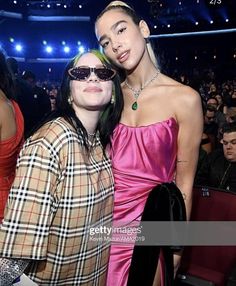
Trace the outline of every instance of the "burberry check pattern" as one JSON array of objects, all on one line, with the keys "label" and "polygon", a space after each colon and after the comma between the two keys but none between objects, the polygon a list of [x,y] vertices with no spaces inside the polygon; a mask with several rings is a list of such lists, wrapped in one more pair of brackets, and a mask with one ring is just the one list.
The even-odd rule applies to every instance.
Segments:
[{"label": "burberry check pattern", "polygon": [[99,226],[110,225],[112,218],[114,185],[110,161],[103,153],[98,135],[90,146],[90,154],[86,153],[82,141],[71,126],[61,117],[44,126],[35,134],[26,141],[18,159],[16,177],[11,190],[0,233],[0,255],[9,258],[22,258],[35,260],[30,265],[26,273],[34,281],[40,285],[100,285],[105,285],[107,266],[109,254],[109,241],[103,241],[95,242],[90,239],[89,228],[93,226]]}]

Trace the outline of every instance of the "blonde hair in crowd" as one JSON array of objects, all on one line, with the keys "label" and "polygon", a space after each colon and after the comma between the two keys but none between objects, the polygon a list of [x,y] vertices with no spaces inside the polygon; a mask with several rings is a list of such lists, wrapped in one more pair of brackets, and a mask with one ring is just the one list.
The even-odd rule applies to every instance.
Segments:
[{"label": "blonde hair in crowd", "polygon": [[[130,16],[136,25],[138,25],[141,19],[138,17],[134,9],[131,7],[126,3],[122,1],[113,1],[109,3],[102,12],[98,15],[97,20],[107,11],[114,9],[120,9],[125,13]],[[150,42],[149,39],[146,39],[146,44],[148,53],[151,60],[156,68],[159,68],[158,65],[156,57],[154,51]]]}]

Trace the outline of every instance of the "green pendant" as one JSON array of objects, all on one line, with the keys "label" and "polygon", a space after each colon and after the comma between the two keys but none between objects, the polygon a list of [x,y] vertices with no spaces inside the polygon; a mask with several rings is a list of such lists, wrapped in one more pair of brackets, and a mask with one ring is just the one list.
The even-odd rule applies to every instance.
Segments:
[{"label": "green pendant", "polygon": [[137,110],[138,106],[138,104],[136,100],[132,105],[132,110]]}]

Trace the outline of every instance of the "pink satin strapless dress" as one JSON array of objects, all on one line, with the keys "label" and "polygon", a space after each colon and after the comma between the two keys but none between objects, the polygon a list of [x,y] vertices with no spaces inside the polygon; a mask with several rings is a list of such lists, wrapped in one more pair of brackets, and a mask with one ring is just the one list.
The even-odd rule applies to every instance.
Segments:
[{"label": "pink satin strapless dress", "polygon": [[[178,125],[173,117],[164,121],[141,127],[131,127],[120,123],[116,128],[112,140],[112,145],[111,154],[115,183],[114,217],[113,222],[114,227],[122,225],[122,221],[126,225],[135,221],[140,221],[147,198],[152,188],[158,184],[165,182],[172,182],[175,174],[176,164]],[[127,282],[134,244],[124,244],[112,242],[108,271],[107,286],[126,286]]]}]

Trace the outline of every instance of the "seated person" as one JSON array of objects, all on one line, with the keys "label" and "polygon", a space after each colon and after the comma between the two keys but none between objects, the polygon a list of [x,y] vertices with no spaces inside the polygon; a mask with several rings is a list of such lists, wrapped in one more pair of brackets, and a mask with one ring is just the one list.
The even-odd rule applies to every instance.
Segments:
[{"label": "seated person", "polygon": [[201,147],[207,154],[211,152],[212,150],[212,143],[209,137],[206,133],[204,133],[202,134]]},{"label": "seated person", "polygon": [[210,105],[206,105],[203,110],[204,114],[204,126],[203,133],[205,133],[208,137],[210,140],[212,148],[213,150],[217,146],[218,134],[218,130],[219,128],[215,118],[216,114],[216,110],[214,106]]},{"label": "seated person", "polygon": [[236,121],[231,123],[227,123],[222,127],[222,131],[223,137],[221,141],[223,148],[219,148],[208,154],[207,158],[198,171],[195,178],[195,184],[200,185],[205,185],[218,188],[224,189],[236,193],[236,140]]}]

